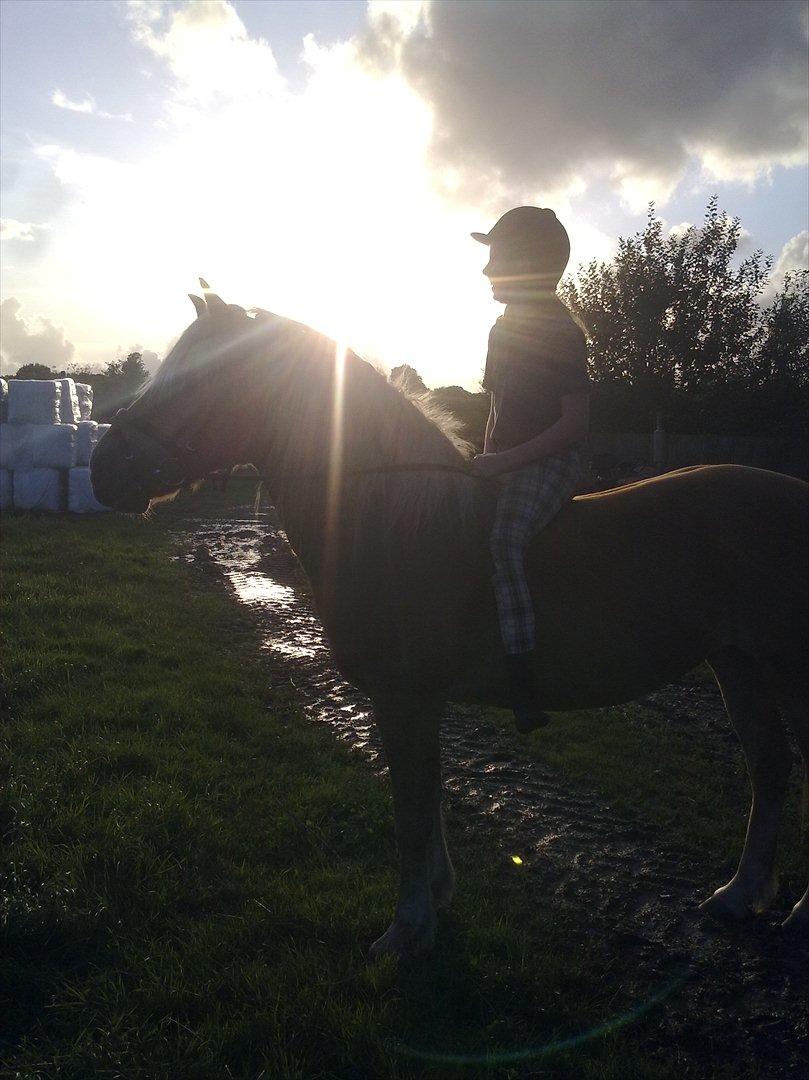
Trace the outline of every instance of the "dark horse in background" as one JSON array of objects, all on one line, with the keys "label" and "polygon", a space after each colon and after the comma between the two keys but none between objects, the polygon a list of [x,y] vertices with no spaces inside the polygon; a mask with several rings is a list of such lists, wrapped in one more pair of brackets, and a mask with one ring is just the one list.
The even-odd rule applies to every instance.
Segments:
[{"label": "dark horse in background", "polygon": [[[190,481],[239,463],[253,463],[266,480],[290,542],[307,574],[337,663],[345,677],[369,695],[382,734],[392,782],[400,872],[399,898],[392,924],[371,950],[405,955],[430,946],[434,938],[436,908],[449,902],[455,883],[442,823],[439,721],[446,700],[471,700],[505,706],[486,541],[492,498],[489,484],[468,475],[464,447],[366,362],[303,325],[263,311],[248,312],[209,293],[193,298],[198,318],[183,333],[151,383],[99,443],[90,462],[93,487],[100,501],[122,511],[141,512]],[[544,708],[599,707],[639,698],[707,661],[715,673],[744,751],[754,794],[745,845],[737,873],[703,905],[712,912],[740,917],[766,909],[776,895],[775,845],[792,761],[786,728],[791,728],[805,763],[809,762],[807,561],[807,484],[784,475],[736,466],[704,466],[673,472],[611,491],[579,496],[534,540],[527,558],[538,623],[537,673]],[[786,920],[792,928],[809,926],[809,889]]]}]

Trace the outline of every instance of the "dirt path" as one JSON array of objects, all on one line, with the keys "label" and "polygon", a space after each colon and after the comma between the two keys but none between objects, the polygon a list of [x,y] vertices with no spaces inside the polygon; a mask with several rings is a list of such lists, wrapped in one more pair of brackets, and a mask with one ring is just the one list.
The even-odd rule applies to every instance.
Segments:
[{"label": "dirt path", "polygon": [[[662,1000],[642,1022],[650,1044],[682,1055],[683,1076],[709,1077],[734,1064],[752,1066],[759,1077],[809,1077],[809,950],[778,929],[774,916],[741,928],[707,925],[695,910],[716,879],[716,868],[699,863],[691,852],[664,845],[658,832],[614,812],[598,795],[577,788],[574,792],[550,769],[521,755],[518,739],[490,722],[484,709],[449,706],[442,729],[444,771],[450,827],[488,828],[507,851],[519,851],[539,890],[571,909],[588,911],[586,933],[619,968],[626,988],[640,1004],[659,994]],[[275,665],[282,662],[310,719],[330,726],[336,737],[364,757],[375,772],[385,771],[367,700],[338,675],[290,549],[263,513],[257,520],[247,508],[227,521],[192,520],[179,536],[186,560],[227,580],[245,606]],[[690,722],[708,751],[722,757],[739,753],[716,688],[690,678],[649,696],[643,703],[671,723]]]}]

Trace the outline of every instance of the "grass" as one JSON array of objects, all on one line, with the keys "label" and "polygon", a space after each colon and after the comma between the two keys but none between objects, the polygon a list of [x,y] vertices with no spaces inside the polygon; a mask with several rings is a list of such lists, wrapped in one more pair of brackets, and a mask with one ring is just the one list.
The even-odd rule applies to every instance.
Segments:
[{"label": "grass", "polygon": [[[388,961],[367,965],[364,951],[389,920],[395,889],[394,843],[388,790],[329,737],[303,719],[282,670],[269,686],[244,612],[222,591],[203,587],[194,571],[174,559],[169,529],[187,512],[216,512],[222,497],[199,492],[195,500],[161,513],[153,523],[111,515],[83,519],[22,515],[4,519],[2,560],[6,773],[0,823],[4,836],[0,978],[0,1074],[27,1080],[58,1078],[392,1078],[476,1076],[662,1080],[683,1074],[682,1054],[649,1041],[649,1020],[618,1026],[578,1046],[507,1061],[461,1065],[413,1055],[412,1047],[451,1056],[546,1045],[601,1026],[637,1007],[619,965],[592,941],[585,918],[536,893],[490,834],[464,829],[451,837],[462,886],[430,959],[398,968]],[[674,734],[651,736],[618,715],[608,736],[595,714],[577,714],[527,746],[571,779],[642,816],[651,813],[664,832],[697,849],[733,849],[746,796],[740,775],[719,792],[724,811],[705,813],[717,779]],[[659,759],[645,760],[652,748],[675,757],[662,794]],[[635,774],[626,768],[630,737],[636,762]],[[736,823],[711,825],[729,809]],[[746,1075],[730,1064],[725,1075]]]}]

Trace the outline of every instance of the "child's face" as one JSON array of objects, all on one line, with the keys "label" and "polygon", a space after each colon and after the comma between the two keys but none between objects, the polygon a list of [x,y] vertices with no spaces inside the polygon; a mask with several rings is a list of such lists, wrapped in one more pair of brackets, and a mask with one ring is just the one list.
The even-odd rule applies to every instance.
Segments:
[{"label": "child's face", "polygon": [[514,297],[524,294],[536,272],[535,260],[531,261],[512,247],[493,242],[489,249],[490,254],[489,261],[482,271],[491,281],[493,298],[498,302],[507,303]]},{"label": "child's face", "polygon": [[498,244],[495,240],[489,247],[490,257],[483,271],[491,283],[493,297],[497,302],[508,303],[517,300],[539,299],[544,292],[555,290],[559,275],[545,272],[541,266],[536,251],[521,251],[513,245]]}]

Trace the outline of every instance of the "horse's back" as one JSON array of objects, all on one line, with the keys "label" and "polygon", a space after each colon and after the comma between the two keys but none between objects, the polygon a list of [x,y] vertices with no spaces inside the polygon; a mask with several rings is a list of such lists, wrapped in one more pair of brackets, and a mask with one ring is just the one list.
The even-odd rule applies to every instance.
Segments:
[{"label": "horse's back", "polygon": [[807,619],[806,541],[809,486],[789,476],[738,466],[698,466],[635,482],[625,487],[576,497],[530,545],[526,566],[538,616],[539,652],[551,650],[562,665],[591,665],[594,686],[602,687],[616,669],[637,682],[659,685],[706,658],[724,639],[747,634],[758,640],[791,640]]}]

